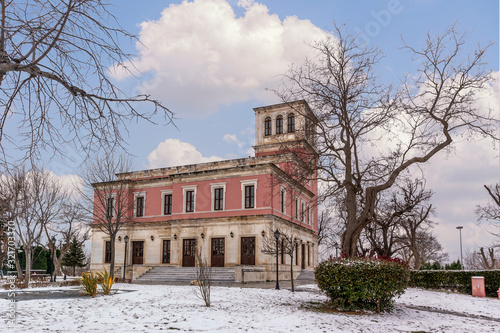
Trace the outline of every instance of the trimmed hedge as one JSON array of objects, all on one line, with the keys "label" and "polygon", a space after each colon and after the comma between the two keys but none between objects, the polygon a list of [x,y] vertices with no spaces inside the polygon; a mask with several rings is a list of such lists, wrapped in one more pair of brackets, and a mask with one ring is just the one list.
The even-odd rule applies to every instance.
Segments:
[{"label": "trimmed hedge", "polygon": [[315,272],[315,277],[319,288],[324,291],[330,299],[334,307],[343,310],[376,310],[377,312],[391,310],[393,303],[393,298],[402,294],[407,286],[409,279],[409,269],[404,265],[397,261],[384,259],[360,258],[339,258],[320,263]]},{"label": "trimmed hedge", "polygon": [[471,277],[476,276],[484,276],[486,296],[493,297],[498,297],[497,291],[500,287],[500,270],[466,270],[462,271],[450,270],[421,270],[419,271],[411,271],[410,276],[410,281],[409,286],[430,289],[453,289],[466,294],[472,294],[472,282]]}]

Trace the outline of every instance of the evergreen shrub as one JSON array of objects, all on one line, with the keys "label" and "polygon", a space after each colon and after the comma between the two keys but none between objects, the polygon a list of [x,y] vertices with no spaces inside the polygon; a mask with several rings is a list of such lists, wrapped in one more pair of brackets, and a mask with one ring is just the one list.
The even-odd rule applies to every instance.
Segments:
[{"label": "evergreen shrub", "polygon": [[409,286],[414,287],[418,287],[428,289],[449,289],[456,290],[463,293],[472,294],[472,276],[483,276],[484,278],[486,296],[492,297],[496,297],[498,296],[497,292],[500,287],[500,270],[463,270],[459,271],[455,270],[421,270],[417,271],[411,271],[410,276],[410,281]]},{"label": "evergreen shrub", "polygon": [[391,310],[393,303],[393,298],[402,294],[408,285],[410,272],[406,264],[396,259],[384,258],[338,258],[323,262],[315,269],[315,276],[318,287],[326,293],[334,307],[344,311],[357,310],[374,310],[378,312]]}]

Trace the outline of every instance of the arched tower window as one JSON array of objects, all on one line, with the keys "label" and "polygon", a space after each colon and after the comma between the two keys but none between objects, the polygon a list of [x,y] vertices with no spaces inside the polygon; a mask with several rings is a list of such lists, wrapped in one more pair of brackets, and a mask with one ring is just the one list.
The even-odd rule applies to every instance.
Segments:
[{"label": "arched tower window", "polygon": [[276,119],[276,134],[283,134],[283,116],[279,115]]},{"label": "arched tower window", "polygon": [[293,113],[289,113],[291,114],[288,114],[287,125],[288,123],[288,133],[295,132],[295,117]]},{"label": "arched tower window", "polygon": [[271,129],[272,127],[271,122],[271,118],[269,117],[268,116],[265,120],[265,136],[270,136],[271,134]]}]

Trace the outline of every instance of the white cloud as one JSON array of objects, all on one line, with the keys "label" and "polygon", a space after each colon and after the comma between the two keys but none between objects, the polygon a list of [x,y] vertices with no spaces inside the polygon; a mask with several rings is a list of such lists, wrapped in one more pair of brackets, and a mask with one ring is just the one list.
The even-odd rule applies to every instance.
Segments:
[{"label": "white cloud", "polygon": [[244,147],[243,146],[243,143],[239,141],[236,135],[234,134],[225,134],[223,138],[224,141],[228,143],[234,143],[240,148]]},{"label": "white cloud", "polygon": [[[254,99],[263,103],[276,102],[274,95],[265,88],[275,88],[279,83],[279,75],[285,73],[291,63],[301,63],[311,50],[306,44],[325,36],[325,32],[307,20],[301,20],[294,16],[290,16],[281,21],[278,15],[270,14],[266,6],[251,0],[240,1],[238,5],[244,9],[244,16],[238,18],[229,3],[223,0],[193,0],[171,5],[164,9],[159,20],[142,22],[137,47],[140,53],[133,65],[140,71],[147,74],[148,79],[141,84],[140,90],[162,100],[181,117],[192,116],[204,116],[216,112],[218,105],[222,105]],[[128,76],[125,72],[115,72],[117,78]]]},{"label": "white cloud", "polygon": [[150,153],[147,158],[149,163],[149,168],[157,168],[182,165],[186,165],[200,163],[222,160],[223,158],[216,156],[205,157],[192,145],[188,143],[180,141],[179,139],[166,139],[157,146],[157,148]]}]

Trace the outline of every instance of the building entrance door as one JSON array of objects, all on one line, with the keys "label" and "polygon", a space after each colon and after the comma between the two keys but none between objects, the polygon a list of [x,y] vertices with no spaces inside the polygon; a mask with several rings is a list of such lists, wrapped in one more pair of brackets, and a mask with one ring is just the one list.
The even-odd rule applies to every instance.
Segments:
[{"label": "building entrance door", "polygon": [[214,267],[224,267],[225,244],[225,239],[223,238],[212,238],[212,243],[211,266]]},{"label": "building entrance door", "polygon": [[144,250],[144,242],[142,241],[133,241],[132,244],[132,264],[138,264],[142,265],[143,264]]},{"label": "building entrance door", "polygon": [[182,266],[185,267],[194,267],[195,265],[195,248],[196,243],[195,239],[184,239],[183,242],[183,255]]},{"label": "building entrance door", "polygon": [[244,265],[255,265],[255,237],[242,237],[241,240],[241,264]]}]

